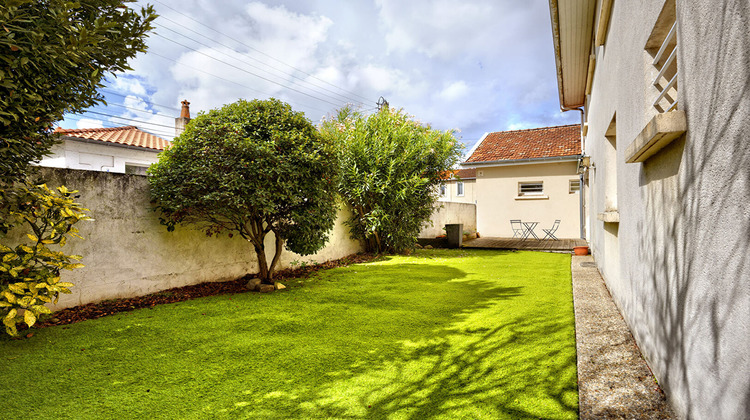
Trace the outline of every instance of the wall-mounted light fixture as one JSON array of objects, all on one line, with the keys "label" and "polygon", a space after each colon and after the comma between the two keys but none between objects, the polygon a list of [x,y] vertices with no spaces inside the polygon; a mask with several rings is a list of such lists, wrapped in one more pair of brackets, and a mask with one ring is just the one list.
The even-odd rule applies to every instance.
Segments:
[{"label": "wall-mounted light fixture", "polygon": [[577,173],[579,173],[579,174],[584,172],[584,168],[595,168],[594,164],[595,163],[591,162],[590,156],[581,156],[578,161]]}]

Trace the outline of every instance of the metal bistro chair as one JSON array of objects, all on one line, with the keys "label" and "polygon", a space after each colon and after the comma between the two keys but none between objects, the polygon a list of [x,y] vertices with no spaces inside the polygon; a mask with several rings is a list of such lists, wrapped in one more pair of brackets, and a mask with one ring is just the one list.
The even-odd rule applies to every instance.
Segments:
[{"label": "metal bistro chair", "polygon": [[526,229],[523,226],[521,220],[512,220],[514,219],[510,220],[510,221],[513,232],[513,237],[511,238],[523,238]]},{"label": "metal bistro chair", "polygon": [[555,221],[551,229],[541,229],[545,232],[545,236],[543,240],[549,239],[547,238],[554,240],[560,240],[554,235],[558,228],[560,223],[560,219],[556,220]]}]

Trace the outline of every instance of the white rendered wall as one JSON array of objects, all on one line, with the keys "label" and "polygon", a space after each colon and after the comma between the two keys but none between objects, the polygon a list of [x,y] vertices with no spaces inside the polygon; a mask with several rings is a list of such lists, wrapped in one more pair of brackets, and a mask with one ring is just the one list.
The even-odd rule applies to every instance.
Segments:
[{"label": "white rendered wall", "polygon": [[[643,163],[625,164],[624,151],[657,112],[650,104],[658,93],[650,84],[655,73],[644,47],[665,1],[642,0],[635,3],[615,1],[606,44],[597,51],[597,62],[588,109],[588,133],[584,147],[597,168],[589,174],[588,217],[591,247],[605,281],[655,375],[677,412],[684,418],[707,419],[750,419],[750,230],[750,50],[750,2],[737,0],[695,1],[677,0],[678,40],[678,109],[686,111],[687,133]],[[619,223],[604,223],[595,217],[606,210],[607,178],[615,175]],[[616,163],[608,165],[605,133],[614,117],[616,121]]]},{"label": "white rendered wall", "polygon": [[125,164],[146,167],[158,161],[158,150],[139,148],[130,148],[102,142],[92,143],[67,139],[53,148],[51,156],[45,158],[39,162],[39,166],[62,168],[121,173],[125,173]]},{"label": "white rendered wall", "polygon": [[[477,178],[474,191],[477,205],[477,231],[484,237],[513,237],[510,220],[514,219],[539,223],[534,231],[540,239],[544,237],[543,229],[550,229],[556,219],[560,219],[561,223],[555,236],[559,238],[580,238],[580,204],[579,193],[569,193],[569,184],[570,180],[578,180],[580,176],[576,173],[577,161],[565,162],[485,167],[477,168]],[[519,182],[543,182],[544,194],[540,197],[518,197]]]},{"label": "white rendered wall", "polygon": [[476,199],[474,191],[476,180],[464,180],[464,195],[458,195],[458,188],[457,186],[458,182],[456,179],[445,182],[446,188],[446,195],[438,199],[439,201],[444,202],[470,203],[474,204]]},{"label": "white rendered wall", "polygon": [[432,215],[430,221],[426,223],[419,235],[420,238],[434,238],[438,236],[447,234],[444,228],[446,224],[463,224],[463,232],[475,233],[477,228],[476,221],[476,205],[469,203],[447,202],[438,203],[438,207]]},{"label": "white rendered wall", "polygon": [[[75,284],[70,295],[62,295],[56,309],[101,301],[107,299],[133,297],[171,288],[206,282],[233,280],[249,273],[258,273],[257,262],[252,246],[237,235],[233,237],[208,237],[199,230],[178,226],[174,232],[169,232],[159,223],[158,214],[152,210],[147,177],[143,176],[62,169],[45,169],[41,171],[51,187],[63,184],[69,188],[79,190],[80,197],[77,201],[90,210],[87,214],[95,220],[80,222],[77,226],[85,240],[71,239],[62,250],[67,253],[82,255],[85,268],[62,272],[62,279]],[[321,262],[340,258],[362,251],[361,245],[350,238],[349,230],[343,223],[350,214],[345,210],[341,210],[326,247],[314,255],[302,257],[284,249],[279,269],[290,267],[292,262]],[[266,243],[269,262],[274,251],[273,235],[268,236]]]}]

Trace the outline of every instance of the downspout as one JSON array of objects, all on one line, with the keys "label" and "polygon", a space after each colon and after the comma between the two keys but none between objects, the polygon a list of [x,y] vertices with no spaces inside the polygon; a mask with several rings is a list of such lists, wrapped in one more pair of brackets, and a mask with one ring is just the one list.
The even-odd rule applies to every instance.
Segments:
[{"label": "downspout", "polygon": [[[584,183],[583,178],[583,171],[579,175],[579,216],[580,238],[585,239],[584,201],[583,192]],[[581,128],[580,132],[581,134],[580,138],[581,146],[581,158],[584,154],[584,140],[583,129],[585,121],[584,118],[585,118],[584,109],[580,107],[576,108],[567,108],[561,106],[561,111],[567,111],[576,110],[580,111],[581,115]]]}]

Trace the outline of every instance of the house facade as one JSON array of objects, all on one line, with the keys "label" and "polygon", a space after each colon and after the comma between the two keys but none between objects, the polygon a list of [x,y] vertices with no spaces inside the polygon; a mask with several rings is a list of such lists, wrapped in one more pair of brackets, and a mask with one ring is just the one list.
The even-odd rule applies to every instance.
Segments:
[{"label": "house facade", "polygon": [[[158,154],[170,145],[169,141],[142,130],[134,126],[120,126],[122,127],[102,128],[64,129],[59,127],[54,131],[61,136],[61,143],[53,147],[50,155],[37,162],[40,166],[145,175],[148,167],[158,161]],[[175,137],[180,136],[191,119],[188,100],[182,100],[180,117],[175,119]]]},{"label": "house facade", "polygon": [[515,220],[538,223],[534,231],[541,239],[544,235],[542,229],[551,229],[556,219],[561,221],[555,236],[559,238],[579,238],[581,234],[580,212],[581,204],[579,191],[580,177],[577,171],[581,148],[580,125],[563,126],[499,132],[485,134],[470,152],[469,157],[461,166],[475,170],[473,192],[477,208],[477,230],[482,236],[497,237],[514,237],[510,221]]},{"label": "house facade", "polygon": [[134,126],[125,126],[110,128],[69,129],[58,128],[55,132],[61,135],[61,143],[53,147],[51,155],[46,157],[39,162],[40,166],[145,175],[147,167],[158,161],[158,153],[164,150],[169,145],[169,141],[143,131]]},{"label": "house facade", "polygon": [[606,0],[574,1],[550,0],[550,6],[561,109],[582,111],[584,142],[584,189],[586,222],[591,250],[608,287],[652,371],[677,413],[684,418],[738,419],[750,417],[750,206],[750,44],[750,2],[743,0],[690,1],[686,0],[642,0],[635,6],[629,2]]},{"label": "house facade", "polygon": [[439,187],[438,201],[443,202],[469,203],[474,204],[477,202],[474,194],[476,181],[476,169],[460,169],[451,172],[448,176],[448,178],[443,181]]}]

